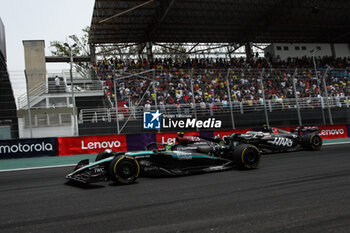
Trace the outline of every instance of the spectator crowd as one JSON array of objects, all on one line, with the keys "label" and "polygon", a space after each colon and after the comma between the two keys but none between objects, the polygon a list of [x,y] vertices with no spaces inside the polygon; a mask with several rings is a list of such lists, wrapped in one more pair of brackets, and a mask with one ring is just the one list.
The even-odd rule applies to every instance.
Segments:
[{"label": "spectator crowd", "polygon": [[[325,91],[321,79],[325,77],[328,96],[335,97],[342,99],[350,95],[350,58],[336,59],[329,57],[316,58],[317,70],[317,79],[312,58],[307,57],[299,58],[290,58],[284,61],[277,59],[255,58],[249,61],[242,58],[236,58],[228,60],[221,58],[191,59],[181,62],[170,59],[155,59],[152,63],[145,59],[135,60],[124,60],[112,59],[99,61],[93,66],[98,77],[104,82],[107,96],[114,102],[114,77],[116,77],[116,89],[118,100],[127,102],[132,105],[139,105],[148,108],[155,103],[155,88],[157,96],[157,104],[161,106],[170,105],[190,104],[194,101],[202,106],[212,103],[219,103],[224,106],[228,106],[229,94],[233,103],[246,102],[250,104],[262,103],[263,89],[266,98],[278,102],[288,99],[295,98],[295,94],[301,98],[310,98],[324,96]],[[150,71],[143,74],[131,76],[129,75],[145,71],[155,68],[155,72]],[[293,88],[293,76],[296,81],[296,94]],[[153,88],[152,82],[153,77],[156,83]],[[328,73],[324,73],[328,66]],[[191,77],[194,81],[191,86]],[[229,85],[229,92],[227,86]]]}]

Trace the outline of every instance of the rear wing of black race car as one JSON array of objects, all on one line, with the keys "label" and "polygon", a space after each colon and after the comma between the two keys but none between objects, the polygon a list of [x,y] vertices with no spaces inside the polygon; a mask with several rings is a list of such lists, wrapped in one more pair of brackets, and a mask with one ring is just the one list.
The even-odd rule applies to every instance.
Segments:
[{"label": "rear wing of black race car", "polygon": [[303,135],[311,133],[319,133],[319,128],[316,126],[300,126],[296,127],[297,128],[291,130],[292,133],[298,133],[299,135]]}]

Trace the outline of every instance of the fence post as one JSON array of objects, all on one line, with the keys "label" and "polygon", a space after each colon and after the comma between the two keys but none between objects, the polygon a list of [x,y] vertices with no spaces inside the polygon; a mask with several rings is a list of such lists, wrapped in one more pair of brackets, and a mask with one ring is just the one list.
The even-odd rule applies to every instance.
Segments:
[{"label": "fence post", "polygon": [[[154,94],[155,106],[157,112],[158,110],[157,99],[157,95],[155,85],[155,71],[157,70],[153,69],[153,82],[152,82]],[[160,132],[160,128],[157,129],[158,133]]]},{"label": "fence post", "polygon": [[111,116],[110,109],[107,109],[107,116],[108,122],[111,122]]},{"label": "fence post", "polygon": [[[192,96],[192,101],[194,108],[195,119],[197,120],[197,113],[195,100],[195,96],[193,86],[193,69],[192,67],[191,72],[190,79]],[[196,124],[196,129],[198,132],[198,128]]]},{"label": "fence post", "polygon": [[240,108],[241,114],[244,114],[243,105],[242,101],[240,101]]},{"label": "fence post", "polygon": [[302,126],[302,121],[300,112],[300,108],[297,94],[296,89],[296,78],[295,78],[297,74],[297,68],[296,68],[294,73],[292,77],[293,85],[294,93],[296,101],[297,109],[298,118],[299,126]]},{"label": "fence post", "polygon": [[335,124],[333,122],[332,115],[330,107],[329,99],[328,98],[328,93],[325,80],[325,77],[329,69],[328,66],[325,72],[322,77],[322,80],[325,94],[326,100],[328,111],[330,123],[331,125]]},{"label": "fence post", "polygon": [[226,82],[228,95],[229,101],[229,105],[231,117],[232,128],[235,129],[235,125],[233,112],[232,107],[231,93],[230,89],[229,80],[228,81],[229,74],[231,70],[230,67],[227,72],[226,78]]},{"label": "fence post", "polygon": [[269,122],[267,109],[265,96],[264,92],[263,79],[263,75],[265,70],[263,67],[260,77],[260,83],[262,90],[263,100],[264,106],[265,118],[267,126],[269,126]]},{"label": "fence post", "polygon": [[326,125],[326,121],[324,113],[323,101],[322,96],[320,85],[320,79],[319,81],[318,76],[315,60],[314,58],[313,60],[315,71],[315,77],[316,77],[318,92],[320,93],[318,93],[321,98],[321,110],[323,122],[324,125]]},{"label": "fence post", "polygon": [[118,106],[118,101],[116,87],[116,78],[115,69],[113,69],[113,73],[114,85],[114,91],[115,107],[116,114],[117,128],[117,133],[120,134],[119,121]]},{"label": "fence post", "polygon": [[268,100],[269,112],[272,112],[272,104],[271,100]]}]

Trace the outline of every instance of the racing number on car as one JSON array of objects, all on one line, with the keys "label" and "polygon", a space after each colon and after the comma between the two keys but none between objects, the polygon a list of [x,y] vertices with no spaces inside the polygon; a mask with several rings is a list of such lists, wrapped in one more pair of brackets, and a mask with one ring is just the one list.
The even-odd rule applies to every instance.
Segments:
[{"label": "racing number on car", "polygon": [[275,141],[268,141],[272,144],[278,146],[284,146],[291,147],[293,145],[293,141],[290,139],[281,137],[277,137],[273,140]]}]

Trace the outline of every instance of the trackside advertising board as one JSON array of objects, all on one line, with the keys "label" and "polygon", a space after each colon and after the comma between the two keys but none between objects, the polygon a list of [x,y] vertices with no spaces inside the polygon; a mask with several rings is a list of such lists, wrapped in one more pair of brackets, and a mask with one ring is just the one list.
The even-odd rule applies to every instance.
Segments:
[{"label": "trackside advertising board", "polygon": [[143,134],[128,134],[126,135],[127,145],[127,151],[131,151],[144,150],[144,147],[150,143],[156,141],[156,137],[155,134],[151,133],[145,133]]},{"label": "trackside advertising board", "polygon": [[126,135],[101,135],[99,136],[93,136],[71,137],[59,137],[58,140],[59,147],[59,151],[58,155],[61,156],[68,155],[87,154],[91,154],[98,153],[106,149],[111,149],[116,152],[123,152],[127,151]]},{"label": "trackside advertising board", "polygon": [[30,157],[51,156],[57,156],[57,138],[37,138],[35,139],[28,139],[6,140],[0,140],[0,159],[26,158]]},{"label": "trackside advertising board", "polygon": [[[156,134],[157,142],[160,143],[171,143],[175,144],[176,142],[176,137],[179,135],[175,132],[170,132],[172,133],[158,133]],[[197,131],[193,132],[186,132],[185,131],[184,136],[199,136],[199,132]],[[159,145],[158,144],[158,148],[163,148],[163,146]]]},{"label": "trackside advertising board", "polygon": [[345,125],[328,125],[324,126],[322,125],[318,126],[318,127],[320,131],[320,133],[319,133],[323,140],[324,139],[331,139],[346,138],[348,137],[347,126]]}]

